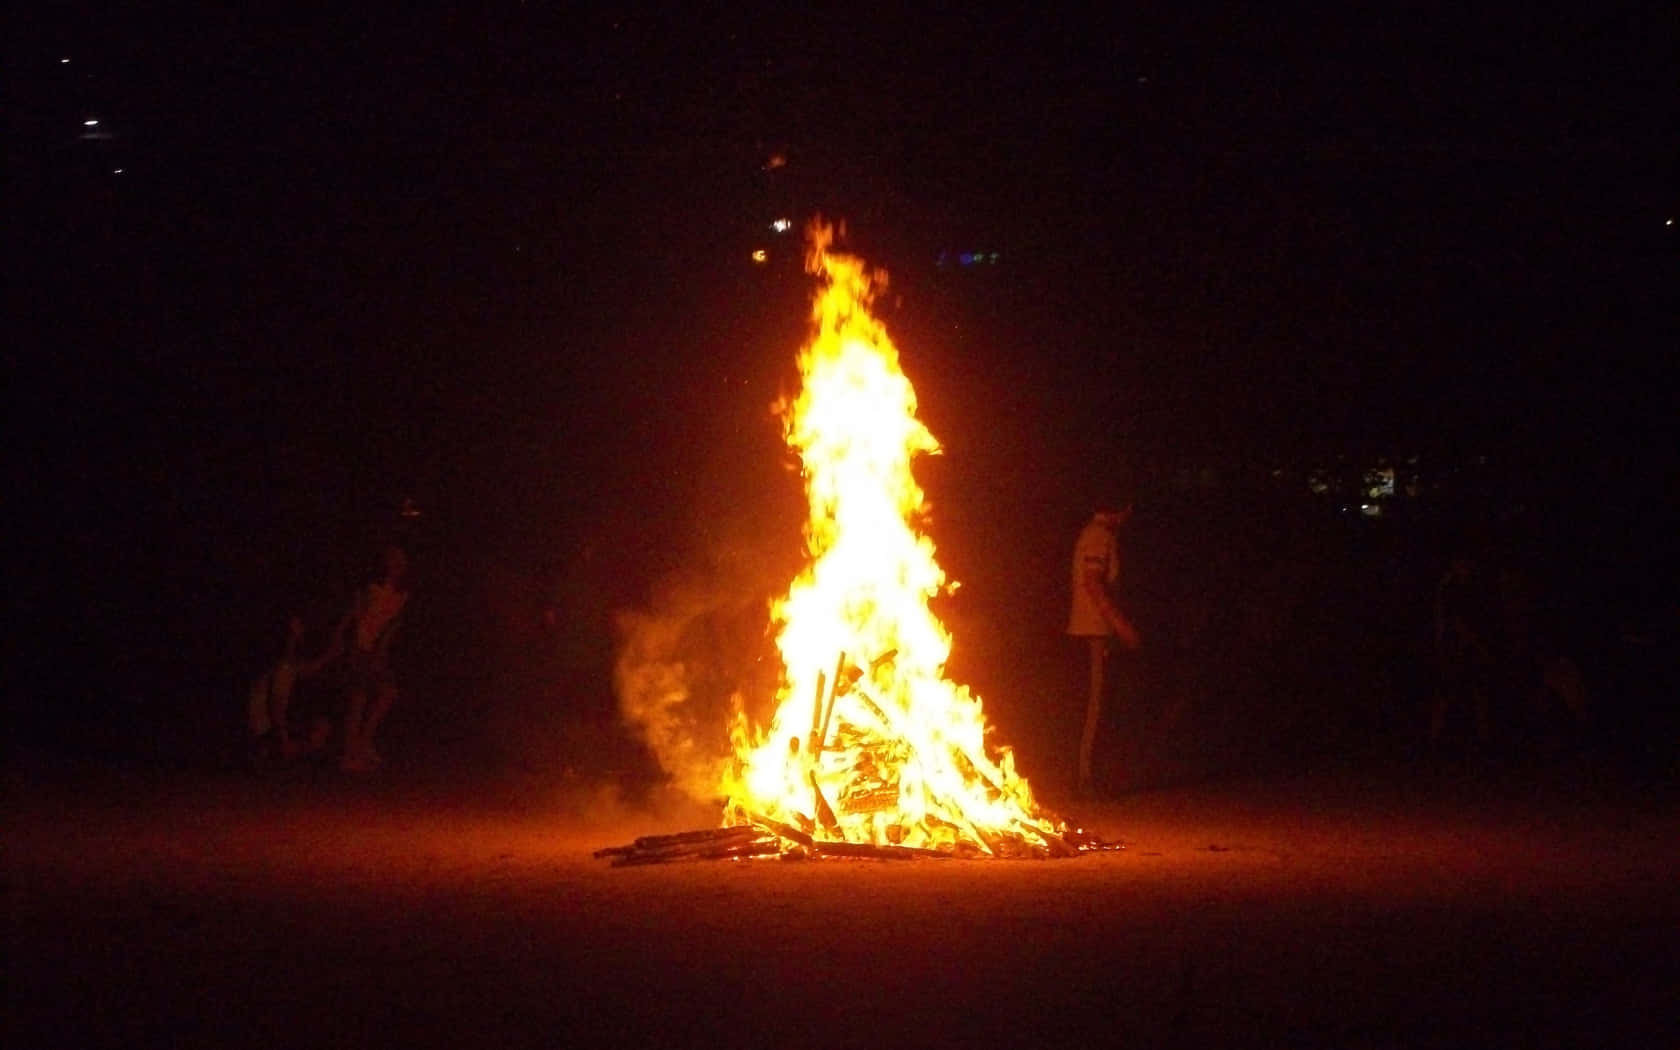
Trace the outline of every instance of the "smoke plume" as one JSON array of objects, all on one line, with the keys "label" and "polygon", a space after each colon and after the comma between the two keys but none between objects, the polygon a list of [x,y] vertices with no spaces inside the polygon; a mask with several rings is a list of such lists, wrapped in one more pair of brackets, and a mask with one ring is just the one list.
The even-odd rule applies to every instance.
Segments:
[{"label": "smoke plume", "polygon": [[678,790],[697,800],[718,800],[723,773],[732,753],[728,733],[736,709],[768,703],[776,685],[774,649],[768,634],[768,598],[753,594],[742,580],[725,580],[715,573],[708,580],[690,577],[668,582],[646,610],[622,610],[614,616],[617,639],[614,684],[621,717],[647,747]]}]

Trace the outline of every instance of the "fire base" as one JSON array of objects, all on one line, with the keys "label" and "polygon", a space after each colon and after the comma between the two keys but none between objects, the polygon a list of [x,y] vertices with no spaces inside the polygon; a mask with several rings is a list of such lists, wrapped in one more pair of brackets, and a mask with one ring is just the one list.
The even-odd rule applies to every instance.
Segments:
[{"label": "fire base", "polygon": [[1076,857],[1084,853],[1124,850],[1123,843],[1102,839],[1082,829],[1070,828],[1055,834],[1041,833],[1042,845],[1017,839],[992,852],[964,845],[949,851],[913,847],[822,840],[800,829],[768,818],[756,818],[754,823],[666,835],[641,837],[628,844],[595,850],[593,856],[598,859],[611,858],[613,867],[635,866],[691,860],[738,860],[773,857],[788,861],[838,859],[896,860],[1009,859],[1044,859]]}]

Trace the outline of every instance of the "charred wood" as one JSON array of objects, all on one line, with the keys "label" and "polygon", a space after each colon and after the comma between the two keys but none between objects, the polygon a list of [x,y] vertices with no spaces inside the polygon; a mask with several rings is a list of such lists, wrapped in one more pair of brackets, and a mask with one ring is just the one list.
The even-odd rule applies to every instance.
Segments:
[{"label": "charred wood", "polygon": [[736,825],[731,827],[699,830],[663,836],[644,836],[627,845],[603,848],[595,851],[593,855],[598,858],[673,850],[697,849],[720,844],[736,844],[761,837],[763,833],[750,825]]},{"label": "charred wood", "polygon": [[889,860],[952,859],[952,855],[936,850],[902,846],[861,843],[817,841],[812,850],[819,856]]},{"label": "charred wood", "polygon": [[814,845],[814,839],[812,835],[800,829],[774,819],[753,814],[750,818],[754,824],[786,840],[811,849]]},{"label": "charred wood", "polygon": [[615,867],[647,865],[685,860],[711,860],[775,855],[782,851],[781,841],[773,836],[743,841],[716,843],[697,843],[680,846],[671,846],[656,850],[639,850],[619,857],[612,862]]}]

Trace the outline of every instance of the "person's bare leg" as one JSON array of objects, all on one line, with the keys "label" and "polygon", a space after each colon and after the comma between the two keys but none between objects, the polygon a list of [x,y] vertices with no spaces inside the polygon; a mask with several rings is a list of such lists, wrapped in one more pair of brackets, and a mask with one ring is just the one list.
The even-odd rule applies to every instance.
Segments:
[{"label": "person's bare leg", "polygon": [[365,738],[363,730],[363,721],[368,702],[368,693],[362,689],[355,689],[349,695],[347,712],[344,725],[344,741],[342,763],[345,767],[353,766],[360,762],[365,752]]},{"label": "person's bare leg", "polygon": [[374,745],[374,737],[379,726],[393,705],[397,696],[396,687],[386,684],[377,688],[363,718],[361,730],[363,755],[376,762],[382,761]]},{"label": "person's bare leg", "polygon": [[1088,639],[1090,656],[1089,689],[1085,721],[1080,744],[1078,759],[1078,790],[1087,792],[1092,786],[1091,762],[1095,736],[1100,721],[1106,657],[1107,638],[1093,636]]},{"label": "person's bare leg", "polygon": [[271,687],[269,696],[270,722],[277,735],[281,756],[287,760],[296,757],[297,752],[289,732],[289,715],[290,683],[275,682]]},{"label": "person's bare leg", "polygon": [[1479,685],[1472,690],[1472,701],[1474,706],[1475,728],[1479,745],[1488,745],[1491,741],[1490,692],[1486,685]]}]

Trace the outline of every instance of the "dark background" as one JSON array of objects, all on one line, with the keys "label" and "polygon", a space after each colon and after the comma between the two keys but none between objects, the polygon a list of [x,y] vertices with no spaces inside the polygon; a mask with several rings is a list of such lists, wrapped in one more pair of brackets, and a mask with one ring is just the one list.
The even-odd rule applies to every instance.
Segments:
[{"label": "dark background", "polygon": [[[1162,658],[1149,671],[1229,712],[1304,696],[1273,734],[1325,744],[1416,727],[1429,596],[1447,550],[1468,545],[1536,573],[1560,627],[1626,727],[1655,716],[1674,632],[1676,252],[1676,13],[1667,3],[1588,5],[1537,15],[1520,6],[1406,5],[1381,14],[1222,4],[1094,16],[753,12],[661,18],[621,9],[569,15],[512,3],[385,12],[47,6],[14,15],[8,46],[9,497],[10,719],[26,738],[123,753],[206,755],[234,737],[243,685],[271,657],[288,610],[329,620],[385,539],[414,548],[418,591],[404,650],[410,696],[390,732],[472,748],[563,712],[566,727],[610,724],[613,611],[659,607],[672,576],[699,576],[726,615],[779,590],[798,561],[800,498],[768,406],[790,388],[810,289],[798,268],[797,228],[816,212],[847,222],[848,244],[892,276],[879,305],[946,454],[924,470],[944,564],[966,587],[948,602],[960,671],[1031,752],[1032,705],[1062,686],[1065,552],[1094,498],[1137,494],[1128,586]],[[1418,471],[1422,495],[1375,523],[1306,488],[1312,470],[1350,477],[1380,460]],[[1288,625],[1244,634],[1244,609]],[[1192,668],[1214,668],[1218,684],[1182,682]]]}]

